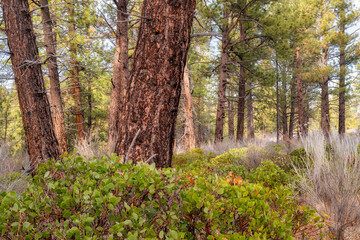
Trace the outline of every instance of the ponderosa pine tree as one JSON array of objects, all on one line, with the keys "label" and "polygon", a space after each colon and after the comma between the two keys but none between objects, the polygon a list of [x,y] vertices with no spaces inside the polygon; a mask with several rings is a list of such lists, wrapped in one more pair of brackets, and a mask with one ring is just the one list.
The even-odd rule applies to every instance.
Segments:
[{"label": "ponderosa pine tree", "polygon": [[49,160],[53,158],[57,159],[60,155],[61,151],[55,133],[51,113],[50,106],[45,89],[40,60],[31,18],[28,1],[20,0],[3,0],[1,2],[3,9],[3,16],[6,24],[6,31],[11,57],[12,65],[15,77],[15,82],[17,89],[21,112],[25,133],[25,140],[30,159],[30,172],[36,171],[39,163]]},{"label": "ponderosa pine tree", "polygon": [[50,87],[50,97],[51,109],[55,132],[59,143],[60,147],[62,153],[67,152],[66,139],[66,135],[64,119],[64,113],[62,104],[60,84],[58,66],[57,62],[56,43],[56,34],[53,30],[53,22],[51,18],[48,0],[40,0],[40,5],[44,36],[44,40],[47,58],[47,64],[49,73]]},{"label": "ponderosa pine tree", "polygon": [[124,93],[126,102],[121,109],[120,122],[115,149],[116,153],[134,161],[147,161],[154,162],[158,168],[171,166],[174,142],[175,124],[181,92],[181,83],[184,73],[190,41],[191,29],[197,0],[174,1],[170,0],[144,0],[138,37],[130,78]]},{"label": "ponderosa pine tree", "polygon": [[128,45],[128,0],[119,0],[115,1],[117,9],[117,24],[115,50],[114,70],[113,71],[112,88],[110,101],[109,122],[108,144],[108,148],[111,152],[114,151],[115,146],[116,142],[116,137],[119,126],[119,117],[121,106],[125,102],[124,95],[124,90],[126,87],[129,78]]}]

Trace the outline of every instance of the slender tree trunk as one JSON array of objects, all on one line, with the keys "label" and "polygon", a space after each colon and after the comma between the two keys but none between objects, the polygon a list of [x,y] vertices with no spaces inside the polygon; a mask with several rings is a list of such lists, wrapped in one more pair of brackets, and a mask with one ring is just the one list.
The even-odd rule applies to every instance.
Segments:
[{"label": "slender tree trunk", "polygon": [[[215,142],[222,142],[223,140],[223,133],[225,113],[226,95],[225,97],[227,81],[228,76],[227,72],[228,62],[228,54],[229,36],[228,27],[226,26],[225,25],[222,31],[222,42],[221,63],[220,74],[219,78],[220,78],[218,89],[218,97],[217,112],[216,119],[215,138]],[[225,18],[227,19],[228,15],[228,13],[224,13]]]},{"label": "slender tree trunk", "polygon": [[120,125],[119,121],[119,117],[121,106],[124,102],[125,90],[129,77],[128,35],[128,0],[117,0],[117,31],[116,36],[115,55],[112,85],[111,98],[110,102],[109,125],[108,146],[108,150],[113,152],[115,147],[117,136],[118,129]]},{"label": "slender tree trunk", "polygon": [[157,168],[171,166],[174,142],[175,124],[181,92],[181,81],[183,80],[190,40],[191,29],[197,0],[174,1],[170,0],[144,0],[137,44],[134,54],[134,60],[129,83],[126,88],[126,104],[121,110],[119,121],[120,125],[115,148],[116,153],[124,156],[127,160],[155,162]]},{"label": "slender tree trunk", "polygon": [[5,21],[8,44],[11,54],[11,60],[15,77],[15,82],[17,89],[21,113],[25,132],[26,144],[30,159],[31,172],[35,171],[39,163],[49,160],[53,158],[57,159],[60,155],[61,150],[55,134],[54,126],[51,114],[50,106],[45,89],[41,66],[30,14],[28,1],[20,0],[4,0],[1,2],[3,9],[3,17]]},{"label": "slender tree trunk", "polygon": [[279,143],[280,137],[280,111],[279,100],[280,102],[279,95],[279,69],[277,57],[276,58],[276,137],[277,143]]},{"label": "slender tree trunk", "polygon": [[51,20],[49,5],[48,0],[40,0],[41,8],[41,13],[44,35],[44,41],[46,50],[47,58],[47,65],[49,73],[50,85],[50,94],[51,110],[53,121],[55,127],[55,131],[60,147],[62,153],[67,152],[66,139],[66,135],[64,118],[64,114],[62,104],[60,84],[57,61],[56,44],[56,35],[53,31],[52,18]]},{"label": "slender tree trunk", "polygon": [[[237,132],[237,140],[239,141],[243,141],[244,137],[245,111],[245,106],[246,88],[246,84],[245,69],[243,59],[241,59],[239,77],[239,90],[238,95],[239,93],[238,106],[238,111]],[[246,33],[242,23],[240,23],[240,33],[241,43],[245,46]]]},{"label": "slender tree trunk", "polygon": [[247,135],[248,133],[247,138],[250,139],[254,139],[255,137],[254,120],[254,112],[253,103],[252,86],[250,82],[249,87],[249,91],[247,105]]},{"label": "slender tree trunk", "polygon": [[287,110],[287,84],[285,66],[282,71],[282,108],[281,112],[282,114],[282,129],[283,141],[285,141],[288,139],[288,135]]},{"label": "slender tree trunk", "polygon": [[294,133],[295,118],[296,108],[296,101],[297,97],[296,92],[296,54],[294,56],[294,61],[292,78],[291,85],[291,96],[290,111],[289,130],[289,139],[293,139]]},{"label": "slender tree trunk", "polygon": [[230,91],[230,99],[228,101],[228,107],[229,105],[228,114],[228,123],[229,139],[234,139],[235,134],[234,117],[235,116],[234,111],[233,95],[233,91],[231,89]]},{"label": "slender tree trunk", "polygon": [[195,131],[194,119],[193,112],[193,105],[191,93],[190,74],[190,72],[187,66],[185,66],[183,84],[186,101],[186,123],[185,127],[186,137],[184,146],[186,151],[196,148]]},{"label": "slender tree trunk", "polygon": [[305,128],[304,113],[303,94],[303,84],[301,75],[300,71],[301,71],[302,64],[300,52],[300,48],[298,47],[296,50],[296,57],[297,79],[297,92],[298,112],[298,116],[299,130],[299,134],[301,135],[305,134]]},{"label": "slender tree trunk", "polygon": [[79,140],[84,139],[85,135],[85,124],[84,115],[82,109],[82,96],[81,92],[80,73],[79,67],[80,63],[77,59],[77,44],[72,40],[76,37],[75,16],[75,9],[74,2],[69,4],[68,15],[69,13],[69,24],[68,28],[70,39],[70,44],[69,48],[71,56],[71,63],[70,61],[71,68],[70,72],[71,76],[72,88],[72,95],[75,102],[75,106],[76,124],[78,135]]},{"label": "slender tree trunk", "polygon": [[[324,70],[325,75],[323,75],[320,83],[321,91],[321,116],[320,125],[323,133],[327,140],[328,138],[329,140],[330,130],[330,117],[329,96],[329,89],[328,85],[329,81],[329,74],[327,70],[327,68],[329,56],[328,51],[329,53],[329,47],[327,41],[326,42],[325,32],[323,32],[323,37],[322,35],[323,40],[322,45],[322,57],[321,61],[322,67]],[[323,6],[322,21],[326,21],[325,18],[328,7],[327,6],[328,2],[327,0],[323,0]]]},{"label": "slender tree trunk", "polygon": [[92,127],[92,100],[91,87],[91,83],[89,80],[88,85],[89,83],[88,90],[88,94],[87,98],[88,102],[88,126],[89,132],[91,131]]},{"label": "slender tree trunk", "polygon": [[[345,62],[346,64],[345,48],[345,44],[341,42],[340,47],[340,68],[339,89],[339,127],[338,131],[340,135],[344,135],[345,133],[345,113],[346,115],[345,108],[346,101],[345,97],[346,87],[345,83],[346,73],[346,67]],[[343,35],[345,35],[345,26],[341,24],[340,29],[340,30]]]},{"label": "slender tree trunk", "polygon": [[3,124],[5,124],[4,129],[4,142],[8,141],[7,140],[8,129],[9,119],[9,105],[6,105],[5,116],[5,120],[4,118],[5,123]]}]

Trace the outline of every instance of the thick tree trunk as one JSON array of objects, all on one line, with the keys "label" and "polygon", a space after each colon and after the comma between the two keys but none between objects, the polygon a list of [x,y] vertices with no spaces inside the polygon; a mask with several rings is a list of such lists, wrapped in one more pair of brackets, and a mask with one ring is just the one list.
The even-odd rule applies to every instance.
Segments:
[{"label": "thick tree trunk", "polygon": [[[241,59],[239,77],[239,88],[238,97],[239,95],[238,102],[238,111],[237,132],[237,140],[239,141],[243,141],[244,137],[245,111],[246,83],[245,70],[243,59]],[[246,32],[241,22],[240,24],[240,34],[241,42],[245,47]]]},{"label": "thick tree trunk", "polygon": [[47,58],[47,64],[49,73],[50,87],[50,95],[51,111],[56,134],[60,147],[62,153],[67,152],[66,139],[66,133],[65,128],[64,115],[61,96],[59,75],[58,70],[56,48],[56,35],[53,31],[52,18],[51,20],[49,5],[48,0],[40,0],[41,8],[41,13],[44,35],[44,41],[46,50]]},{"label": "thick tree trunk", "polygon": [[195,131],[194,119],[193,112],[193,105],[191,93],[190,74],[190,72],[187,66],[185,66],[183,84],[186,102],[186,108],[185,106],[186,112],[186,122],[185,129],[186,137],[184,140],[184,144],[183,144],[186,151],[196,148]]},{"label": "thick tree trunk", "polygon": [[120,125],[115,148],[117,154],[125,156],[125,160],[144,161],[154,162],[158,168],[171,166],[173,152],[175,125],[181,90],[181,84],[184,74],[190,40],[191,29],[196,5],[196,0],[175,1],[171,0],[144,0],[137,44],[134,54],[134,60],[129,83],[126,88],[126,104],[121,110],[119,121]]},{"label": "thick tree trunk", "polygon": [[49,160],[53,158],[57,159],[61,152],[58,141],[55,134],[50,107],[45,88],[38,51],[30,15],[28,1],[20,0],[4,0],[1,2],[3,9],[3,15],[6,25],[6,31],[8,39],[8,44],[11,54],[11,58],[19,100],[20,107],[25,133],[27,149],[30,159],[30,171],[35,171],[39,163]]},{"label": "thick tree trunk", "polygon": [[228,126],[229,138],[230,140],[234,139],[235,133],[234,119],[235,113],[234,114],[235,108],[234,110],[233,96],[233,92],[231,89],[230,94],[230,99],[228,99]]},{"label": "thick tree trunk", "polygon": [[301,75],[300,71],[301,71],[302,64],[300,52],[300,50],[299,46],[296,50],[296,57],[297,79],[297,92],[298,112],[298,118],[299,130],[299,134],[302,135],[305,133],[304,111],[303,96],[303,84]]},{"label": "thick tree trunk", "polygon": [[76,124],[78,135],[79,140],[84,139],[85,135],[85,124],[84,115],[82,109],[82,96],[81,92],[80,73],[79,67],[80,63],[77,59],[77,44],[73,41],[76,35],[75,18],[75,14],[74,3],[70,3],[68,11],[69,17],[69,24],[68,28],[70,39],[70,44],[69,49],[71,56],[71,63],[70,61],[71,68],[70,72],[71,76],[72,88],[72,96],[75,102],[75,106]]},{"label": "thick tree trunk", "polygon": [[250,139],[254,139],[255,137],[254,120],[254,113],[253,102],[252,87],[250,82],[249,87],[249,91],[247,103],[247,138]]},{"label": "thick tree trunk", "polygon": [[[222,42],[221,63],[219,80],[218,93],[218,100],[217,109],[215,135],[215,142],[222,142],[223,140],[223,133],[225,113],[226,95],[225,96],[228,74],[227,75],[228,60],[229,34],[227,25],[226,27],[225,25],[222,32]],[[227,12],[223,15],[227,18]]]},{"label": "thick tree trunk", "polygon": [[119,125],[119,117],[121,106],[124,102],[125,90],[129,77],[128,46],[128,4],[128,0],[117,0],[117,29],[116,38],[114,68],[113,72],[112,87],[110,105],[108,139],[108,150],[113,152],[115,147]]},{"label": "thick tree trunk", "polygon": [[[338,131],[340,135],[344,135],[345,133],[345,106],[346,102],[345,97],[346,88],[345,84],[346,72],[346,67],[345,62],[346,64],[345,50],[345,46],[342,42],[340,45],[340,68],[339,89],[339,127]],[[345,35],[345,27],[343,24],[340,28],[341,33]]]}]

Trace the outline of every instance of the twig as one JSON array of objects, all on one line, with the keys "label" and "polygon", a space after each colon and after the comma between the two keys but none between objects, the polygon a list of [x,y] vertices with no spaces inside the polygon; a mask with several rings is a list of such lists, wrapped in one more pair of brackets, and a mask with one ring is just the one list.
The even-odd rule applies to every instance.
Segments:
[{"label": "twig", "polygon": [[124,160],[124,164],[126,164],[128,160],[128,156],[129,156],[131,149],[132,151],[133,145],[134,145],[137,138],[141,131],[140,129],[139,129],[136,134],[133,140],[132,141],[132,142],[128,150]]}]

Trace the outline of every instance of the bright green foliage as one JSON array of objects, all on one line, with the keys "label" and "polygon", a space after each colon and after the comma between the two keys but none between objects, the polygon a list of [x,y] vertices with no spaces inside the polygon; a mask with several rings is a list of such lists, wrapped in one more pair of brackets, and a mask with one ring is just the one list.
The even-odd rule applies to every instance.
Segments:
[{"label": "bright green foliage", "polygon": [[188,152],[174,155],[172,161],[173,166],[177,166],[186,165],[190,164],[195,161],[207,162],[208,161],[215,156],[211,153],[209,154],[205,154],[202,149],[198,148],[195,149],[192,149]]},{"label": "bright green foliage", "polygon": [[[66,157],[57,162],[51,161],[41,166],[27,191],[18,197],[14,192],[0,194],[0,236],[12,239],[39,239],[52,237],[58,239],[184,239],[194,239],[196,235],[209,239],[292,239],[294,233],[298,231],[305,225],[314,224],[314,213],[307,208],[299,206],[292,198],[293,194],[292,190],[280,184],[269,188],[261,184],[250,183],[233,173],[228,173],[227,177],[220,177],[208,170],[206,175],[194,172],[187,172],[187,167],[183,170],[168,169],[156,170],[154,165],[142,165],[121,164],[116,156],[100,158],[95,161],[87,161],[79,157]],[[282,176],[281,171],[269,163],[267,169],[271,176]],[[261,169],[254,175],[256,179],[263,179],[262,173],[266,169]],[[201,167],[206,170],[206,164]],[[199,164],[199,160],[192,164]]]},{"label": "bright green foliage", "polygon": [[262,163],[258,168],[252,170],[250,175],[249,176],[250,181],[254,182],[261,183],[265,186],[273,187],[281,185],[284,185],[289,183],[291,178],[289,174],[287,173],[277,165],[271,161],[267,160]]}]

